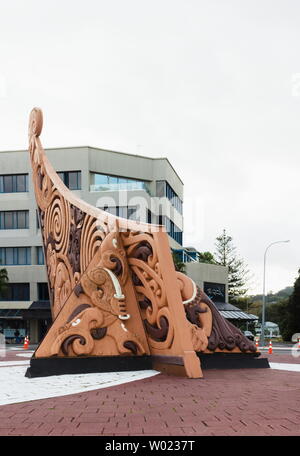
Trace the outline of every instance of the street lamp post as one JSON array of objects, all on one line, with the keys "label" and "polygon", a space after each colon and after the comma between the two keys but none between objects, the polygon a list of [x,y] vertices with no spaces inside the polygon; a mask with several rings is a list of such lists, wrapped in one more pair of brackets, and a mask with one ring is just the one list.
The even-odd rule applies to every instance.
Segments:
[{"label": "street lamp post", "polygon": [[264,261],[263,280],[263,294],[262,313],[261,333],[261,346],[264,347],[265,337],[264,338],[265,320],[265,314],[266,300],[265,287],[266,267],[266,255],[268,250],[272,245],[280,243],[286,243],[291,241],[289,240],[285,240],[281,241],[276,241],[269,244],[265,250],[264,257]]}]

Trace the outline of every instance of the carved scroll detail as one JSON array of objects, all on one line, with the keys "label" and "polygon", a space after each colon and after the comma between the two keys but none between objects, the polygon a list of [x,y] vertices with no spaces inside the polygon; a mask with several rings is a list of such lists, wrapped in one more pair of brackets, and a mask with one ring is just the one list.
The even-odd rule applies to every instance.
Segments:
[{"label": "carved scroll detail", "polygon": [[[202,345],[201,349],[196,351],[223,351],[223,350],[230,351],[238,349],[242,352],[256,352],[257,350],[255,346],[238,328],[222,317],[215,305],[199,287],[197,287],[197,296],[191,303],[185,306],[187,317],[191,322],[200,328],[206,330],[206,333],[208,333],[207,329],[209,328],[209,332],[206,346]],[[210,318],[211,324],[207,322],[207,313],[211,314]]]},{"label": "carved scroll detail", "polygon": [[149,343],[151,347],[162,350],[172,346],[174,335],[174,326],[171,314],[168,305],[165,287],[163,281],[159,263],[153,238],[150,234],[145,234],[122,233],[124,246],[128,260],[133,276],[133,280],[140,305],[141,312],[146,331],[149,337]]},{"label": "carved scroll detail", "polygon": [[[36,356],[77,356],[103,354],[129,354],[136,355],[144,354],[148,349],[141,321],[133,323],[127,321],[129,317],[125,289],[130,288],[127,261],[115,220],[106,221],[97,217],[100,211],[95,209],[92,215],[87,207],[81,207],[79,202],[63,184],[47,160],[39,139],[43,123],[41,110],[35,108],[31,113],[29,125],[29,147],[36,198],[38,207],[46,261],[51,299],[51,306],[54,322],[44,341],[36,352]],[[114,228],[110,234],[110,227]],[[130,327],[136,329],[131,332]]]},{"label": "carved scroll detail", "polygon": [[36,199],[40,220],[50,290],[53,324],[35,353],[35,357],[60,356],[92,356],[157,354],[182,358],[186,375],[197,378],[202,376],[199,359],[194,351],[212,351],[237,349],[241,351],[253,351],[253,347],[242,336],[238,330],[223,319],[213,304],[189,278],[175,271],[167,235],[163,227],[139,223],[117,218],[78,199],[61,181],[46,157],[39,138],[42,130],[43,120],[41,109],[35,108],[31,112],[29,124],[29,148]]}]

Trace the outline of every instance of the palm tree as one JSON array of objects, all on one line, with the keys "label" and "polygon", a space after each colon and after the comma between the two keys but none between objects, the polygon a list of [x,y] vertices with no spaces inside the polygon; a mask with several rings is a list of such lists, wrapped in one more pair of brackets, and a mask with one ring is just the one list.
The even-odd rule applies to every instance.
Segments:
[{"label": "palm tree", "polygon": [[7,284],[9,279],[8,278],[8,274],[6,269],[2,268],[1,270],[0,268],[0,297],[4,293],[7,288]]},{"label": "palm tree", "polygon": [[180,257],[177,252],[172,252],[173,259],[175,268],[176,271],[180,272],[185,273],[185,264],[181,261]]}]

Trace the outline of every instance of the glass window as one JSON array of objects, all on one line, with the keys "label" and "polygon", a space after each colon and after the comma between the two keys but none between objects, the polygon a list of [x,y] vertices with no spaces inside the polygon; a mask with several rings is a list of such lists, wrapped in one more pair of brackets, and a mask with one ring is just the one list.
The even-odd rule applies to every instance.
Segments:
[{"label": "glass window", "polygon": [[17,219],[17,228],[22,229],[28,228],[27,218],[28,214],[27,211],[16,211]]},{"label": "glass window", "polygon": [[42,265],[45,264],[44,258],[43,247],[37,247],[37,263],[38,265]]},{"label": "glass window", "polygon": [[117,215],[117,207],[110,207],[106,206],[102,209],[105,211],[113,215]]},{"label": "glass window", "polygon": [[5,265],[5,248],[0,248],[0,266],[3,265]]},{"label": "glass window", "polygon": [[92,173],[92,183],[96,185],[107,184],[108,184],[108,177],[107,175]]},{"label": "glass window", "polygon": [[131,220],[135,220],[138,221],[137,212],[137,207],[135,206],[130,206],[129,208],[128,206],[127,214],[127,218]]},{"label": "glass window", "polygon": [[120,177],[118,179],[118,183],[124,184],[123,183],[125,184],[129,182],[130,181],[126,178]]},{"label": "glass window", "polygon": [[166,183],[165,181],[157,181],[156,184],[156,196],[159,197],[164,197],[166,194],[166,189],[165,191]]},{"label": "glass window", "polygon": [[49,299],[49,295],[48,284],[46,283],[39,283],[37,284],[38,288],[38,300],[43,301],[48,301]]},{"label": "glass window", "polygon": [[16,191],[19,192],[24,192],[28,191],[28,184],[27,186],[28,179],[28,175],[17,175],[16,178]]},{"label": "glass window", "polygon": [[14,284],[13,293],[13,300],[18,301],[26,301],[30,299],[29,294],[29,284],[24,283],[22,284]]},{"label": "glass window", "polygon": [[71,190],[80,190],[81,188],[81,171],[64,171],[60,172],[56,172],[66,186]]},{"label": "glass window", "polygon": [[172,221],[166,216],[159,216],[159,224],[164,225],[165,225],[167,233],[168,233],[170,237],[171,237],[177,242],[181,245],[182,245],[183,238],[182,237],[182,231],[175,225],[173,221]]},{"label": "glass window", "polygon": [[13,191],[13,176],[11,175],[7,175],[9,176],[4,176],[4,185],[5,193],[12,193]]},{"label": "glass window", "polygon": [[29,247],[2,247],[4,248],[0,248],[0,264],[9,266],[12,265],[27,265],[31,264],[31,248]]},{"label": "glass window", "polygon": [[28,174],[18,174],[16,175],[1,175],[0,178],[0,192],[3,193],[27,192],[28,192]]},{"label": "glass window", "polygon": [[115,207],[105,207],[102,209],[112,214],[126,219],[137,220],[137,207],[135,206],[117,206]]},{"label": "glass window", "polygon": [[117,184],[118,182],[118,178],[114,176],[108,176],[108,183],[111,184]]},{"label": "glass window", "polygon": [[182,204],[183,204],[181,200],[169,184],[165,181],[157,181],[156,184],[156,196],[159,197],[167,197],[170,201],[173,207],[181,214],[182,214],[182,209],[183,211]]},{"label": "glass window", "polygon": [[13,218],[14,213],[12,212],[7,211],[5,212],[4,213],[4,223],[5,229],[13,229],[14,227],[14,216]]},{"label": "glass window", "polygon": [[5,289],[5,291],[1,293],[0,297],[0,301],[29,301],[30,297],[30,290],[29,283],[9,283]]},{"label": "glass window", "polygon": [[5,248],[5,265],[13,265],[15,264],[14,257],[14,249],[12,248]]},{"label": "glass window", "polygon": [[148,182],[119,176],[113,176],[95,173],[90,173],[90,191],[109,191],[128,190],[126,191],[135,190],[146,190],[150,195],[150,191]]},{"label": "glass window", "polygon": [[27,263],[27,249],[23,247],[22,249],[22,247],[17,250],[18,256],[18,264],[21,264],[26,265]]},{"label": "glass window", "polygon": [[126,206],[124,207],[119,207],[117,213],[118,216],[126,219],[128,218],[127,215],[128,211]]},{"label": "glass window", "polygon": [[147,211],[147,223],[151,224],[152,222],[152,214],[150,210],[148,208]]},{"label": "glass window", "polygon": [[28,228],[29,217],[29,213],[28,209],[23,211],[1,211],[0,214],[0,229],[23,229]]},{"label": "glass window", "polygon": [[78,172],[69,172],[68,174],[69,180],[69,184],[68,186],[70,190],[75,190],[80,188],[78,181]]},{"label": "glass window", "polygon": [[65,183],[64,174],[64,172],[57,172],[57,173],[61,180]]}]

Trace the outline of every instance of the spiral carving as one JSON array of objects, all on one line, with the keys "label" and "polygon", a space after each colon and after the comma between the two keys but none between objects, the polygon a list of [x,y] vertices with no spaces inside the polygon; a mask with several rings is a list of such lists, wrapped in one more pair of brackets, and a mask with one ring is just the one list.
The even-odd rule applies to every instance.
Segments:
[{"label": "spiral carving", "polygon": [[44,223],[44,231],[46,240],[50,235],[53,240],[55,244],[55,250],[66,256],[68,249],[69,245],[70,227],[70,205],[65,199],[60,197],[57,192],[54,192],[51,204],[45,212]]},{"label": "spiral carving", "polygon": [[30,114],[29,121],[29,140],[33,137],[39,137],[42,131],[43,123],[43,114],[41,109],[39,108],[33,108]]},{"label": "spiral carving", "polygon": [[80,250],[80,265],[81,271],[85,270],[95,256],[102,243],[105,238],[108,231],[106,225],[101,231],[98,227],[97,219],[93,217],[87,215],[84,220],[82,227],[81,235]]},{"label": "spiral carving", "polygon": [[201,376],[199,360],[193,350],[232,350],[238,347],[240,351],[255,351],[255,347],[234,327],[222,318],[212,303],[201,290],[194,294],[191,280],[178,275],[174,269],[166,232],[151,225],[140,225],[130,221],[125,222],[90,206],[76,198],[63,184],[46,158],[39,138],[43,124],[43,117],[40,108],[33,108],[29,121],[29,148],[36,199],[39,213],[50,289],[51,305],[54,322],[44,340],[35,353],[35,357],[56,356],[83,356],[122,355],[133,356],[152,353],[162,355],[181,356],[188,376],[195,377]]}]

